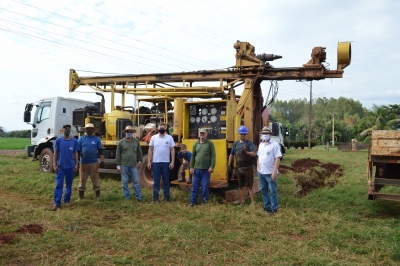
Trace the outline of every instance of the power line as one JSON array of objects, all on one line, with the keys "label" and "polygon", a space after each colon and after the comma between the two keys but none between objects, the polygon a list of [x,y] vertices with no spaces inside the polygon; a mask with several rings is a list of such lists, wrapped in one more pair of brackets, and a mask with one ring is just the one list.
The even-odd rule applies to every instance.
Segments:
[{"label": "power line", "polygon": [[[222,36],[212,32],[205,28],[191,21],[189,21],[185,18],[167,9],[149,1],[146,3],[149,3],[163,10],[164,12],[164,10],[169,11],[167,12],[175,16],[168,16],[164,14],[161,14],[169,18],[178,22],[181,22],[177,20],[173,17],[180,17],[186,23],[188,22],[202,29],[211,33],[219,38],[222,38],[226,40],[227,42],[227,44],[231,44],[231,40],[229,40],[226,38],[225,38]],[[208,36],[212,37],[212,36],[197,29],[186,24],[186,26],[187,26],[200,32]],[[143,3],[143,2],[144,1],[140,2],[134,0],[137,4],[145,6],[145,7],[149,7],[145,5]],[[152,10],[154,10],[153,8]]]},{"label": "power line", "polygon": [[[168,26],[173,28],[184,33],[199,39],[214,45],[223,49],[229,50],[224,47],[220,46],[205,39],[201,38],[198,36],[190,33],[183,30],[170,25],[156,19],[150,16],[146,15],[148,17],[162,24],[168,25]],[[111,0],[109,0],[109,1],[121,6],[125,8],[140,14],[141,16],[142,14],[136,10],[133,9],[123,5],[115,2]]]},{"label": "power line", "polygon": [[176,67],[180,67],[175,65],[174,65],[164,62],[159,62],[149,58],[135,54],[127,52],[126,52],[109,47],[98,44],[91,42],[86,41],[71,37],[56,33],[30,26],[23,24],[2,19],[0,19],[1,20],[6,21],[10,23],[16,24],[31,28],[45,32],[52,34],[57,35],[74,40],[75,40],[86,43],[96,46],[119,52],[126,54],[135,55],[133,56],[139,57],[161,63],[164,65],[168,65]]},{"label": "power line", "polygon": [[[125,35],[114,32],[110,30],[104,29],[100,27],[87,23],[77,20],[58,14],[54,12],[48,11],[37,7],[14,0],[10,0],[20,4],[28,6],[32,8],[38,9],[55,15],[83,24],[105,31],[115,34],[122,37],[132,39],[139,42],[168,51],[187,57],[212,65],[219,66],[213,63],[208,62],[201,59],[200,59],[187,55],[159,46],[134,38],[125,36]],[[142,50],[149,53],[153,53],[145,50]],[[1,9],[8,11],[7,9],[0,8]],[[165,56],[157,54],[155,55],[157,55],[165,57]],[[15,12],[14,11],[13,13],[19,14]],[[9,11],[10,12],[12,12],[13,11]],[[139,48],[134,48],[137,49]]]},{"label": "power line", "polygon": [[[12,13],[29,18],[35,20],[39,21],[56,26],[62,28],[64,28],[70,30],[74,32],[78,32],[86,35],[94,37],[97,39],[102,39],[107,41],[112,42],[112,41],[105,38],[101,37],[88,33],[83,32],[72,28],[70,28],[53,23],[22,14],[4,9],[2,8],[0,8],[1,9],[6,11]],[[116,43],[121,45],[123,46],[127,46],[127,47],[136,49],[144,52],[163,57],[186,64],[194,66],[201,68],[202,67],[193,64],[166,56],[160,54],[154,53],[129,45],[118,42],[114,42],[113,40],[114,45]],[[65,37],[72,38],[72,37],[65,36]],[[15,23],[17,22],[12,22]],[[141,57],[143,56],[138,56]]]},{"label": "power line", "polygon": [[[90,53],[94,53],[99,54],[104,57],[109,57],[109,55],[103,54],[98,52],[94,52],[90,50],[83,48],[71,45],[68,44],[68,45],[54,41],[35,36],[13,30],[2,28],[0,26],[0,30],[8,31],[9,32],[24,36],[28,38],[35,39],[39,41],[47,43],[54,46],[80,54],[90,57],[94,58],[99,59],[98,55],[96,56],[90,56],[82,52],[82,50],[86,50]],[[132,68],[132,65],[128,65],[119,61],[116,62],[118,63],[113,63],[116,60],[114,60],[109,58],[103,59],[105,58],[100,57],[100,60],[112,63],[119,66],[127,66],[131,68]],[[125,61],[130,61],[128,60],[123,58],[119,58],[120,60]],[[66,47],[71,46],[68,48]]]}]

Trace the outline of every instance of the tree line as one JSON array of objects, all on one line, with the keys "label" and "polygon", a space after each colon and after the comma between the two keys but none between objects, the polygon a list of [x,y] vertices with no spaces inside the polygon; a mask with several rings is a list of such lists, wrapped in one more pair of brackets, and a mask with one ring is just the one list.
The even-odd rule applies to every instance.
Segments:
[{"label": "tree line", "polygon": [[30,138],[31,134],[31,130],[18,130],[7,132],[6,132],[4,127],[0,126],[0,137],[18,138]]},{"label": "tree line", "polygon": [[[349,142],[354,138],[363,142],[368,142],[370,138],[370,131],[376,129],[395,130],[400,128],[400,105],[396,104],[385,106],[380,106],[374,105],[370,111],[366,108],[357,100],[349,99],[342,97],[336,99],[323,97],[312,99],[311,126],[311,137],[312,141],[318,144],[324,144],[328,141],[332,141],[332,128],[334,134],[335,142]],[[287,101],[283,101],[277,100],[269,107],[270,121],[279,121],[287,131],[287,140],[294,141],[301,141],[308,140],[310,105],[309,99],[304,98],[302,99],[294,99]]]}]

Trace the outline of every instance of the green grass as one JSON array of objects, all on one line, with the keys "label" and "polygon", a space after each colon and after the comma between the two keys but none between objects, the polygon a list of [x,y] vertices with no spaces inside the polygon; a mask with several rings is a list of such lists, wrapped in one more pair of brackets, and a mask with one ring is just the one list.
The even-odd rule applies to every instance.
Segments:
[{"label": "green grass", "polygon": [[[220,204],[221,196],[212,194],[209,205],[188,208],[189,195],[174,187],[171,191],[172,203],[151,205],[151,191],[143,188],[144,202],[123,201],[120,177],[102,175],[101,183],[102,191],[101,199],[96,201],[89,181],[85,199],[69,208],[63,207],[56,212],[47,211],[52,205],[53,191],[55,183],[54,176],[40,173],[37,164],[22,156],[10,156],[0,155],[0,233],[10,233],[27,224],[39,224],[46,228],[43,235],[21,234],[15,244],[0,244],[0,265],[7,265],[227,265],[398,265],[400,261],[400,203],[367,200],[367,186],[366,167],[367,151],[341,152],[334,148],[327,151],[320,147],[316,147],[311,150],[289,149],[282,163],[289,166],[297,159],[310,158],[342,165],[344,169],[344,176],[340,178],[337,186],[318,189],[301,198],[296,197],[295,174],[279,175],[278,182],[280,209],[276,216],[267,216],[263,213],[260,194],[256,195],[257,206],[241,208],[230,204]],[[73,199],[77,199],[77,188],[79,179],[74,181]]]},{"label": "green grass", "polygon": [[0,150],[9,150],[26,149],[24,148],[28,145],[30,145],[30,138],[0,138]]}]

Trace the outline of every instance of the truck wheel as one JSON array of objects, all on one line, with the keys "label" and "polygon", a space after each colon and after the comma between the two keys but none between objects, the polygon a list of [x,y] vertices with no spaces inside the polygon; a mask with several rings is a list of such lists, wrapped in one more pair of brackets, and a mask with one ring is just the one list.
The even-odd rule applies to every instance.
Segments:
[{"label": "truck wheel", "polygon": [[53,168],[53,152],[52,148],[44,148],[40,154],[39,165],[40,171],[46,173],[53,173],[54,169]]},{"label": "truck wheel", "polygon": [[139,172],[139,177],[141,186],[146,188],[151,189],[153,188],[154,180],[153,181],[152,171],[147,168],[148,159],[148,155],[146,155],[143,157],[143,161],[140,167]]}]

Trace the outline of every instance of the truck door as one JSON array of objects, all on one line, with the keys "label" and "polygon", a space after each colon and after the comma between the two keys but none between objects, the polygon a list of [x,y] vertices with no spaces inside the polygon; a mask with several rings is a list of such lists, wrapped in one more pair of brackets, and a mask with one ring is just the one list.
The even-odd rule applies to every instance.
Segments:
[{"label": "truck door", "polygon": [[41,139],[42,139],[47,136],[52,135],[54,134],[53,130],[51,126],[52,121],[51,114],[51,108],[52,102],[50,101],[43,101],[45,102],[40,102],[36,109],[35,117],[33,122],[35,126],[32,130],[31,135],[31,141],[33,145],[37,145]]}]

